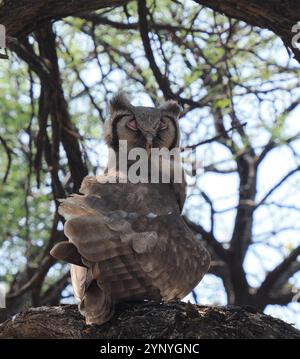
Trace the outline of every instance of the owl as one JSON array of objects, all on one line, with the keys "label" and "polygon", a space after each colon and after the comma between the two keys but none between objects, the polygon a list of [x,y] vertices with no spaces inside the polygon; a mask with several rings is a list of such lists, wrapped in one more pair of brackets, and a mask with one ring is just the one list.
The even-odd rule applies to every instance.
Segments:
[{"label": "owl", "polygon": [[[171,150],[179,147],[180,133],[178,123],[180,108],[176,102],[168,101],[159,108],[133,106],[124,93],[119,93],[110,101],[110,115],[106,124],[105,139],[110,151],[109,159],[106,171],[102,176],[87,176],[82,183],[79,194],[75,194],[61,201],[59,212],[65,219],[64,232],[68,240],[59,243],[50,251],[53,257],[71,263],[71,279],[75,296],[79,301],[79,310],[85,317],[87,324],[103,324],[113,316],[115,304],[121,302],[153,300],[166,301],[183,298],[197,285],[208,270],[210,262],[209,254],[187,225],[181,214],[185,198],[185,181],[182,175],[182,181],[163,181],[160,175],[158,181],[153,182],[150,175],[146,176],[148,181],[132,181],[122,167],[125,158],[128,166],[136,166],[137,162],[131,152],[141,148],[146,155],[145,164],[151,173],[151,154],[154,149],[164,149]],[[169,167],[173,172],[181,164],[169,158]],[[164,167],[158,164],[159,175],[164,171]],[[125,149],[119,143],[126,143]]]}]

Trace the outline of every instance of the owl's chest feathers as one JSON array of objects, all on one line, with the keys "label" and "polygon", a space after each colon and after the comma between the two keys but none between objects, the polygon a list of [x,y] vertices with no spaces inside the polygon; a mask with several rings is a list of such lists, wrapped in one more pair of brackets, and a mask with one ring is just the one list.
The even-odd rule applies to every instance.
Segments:
[{"label": "owl's chest feathers", "polygon": [[145,215],[160,215],[174,213],[180,213],[178,204],[172,185],[173,184],[165,183],[103,183],[95,182],[95,176],[93,185],[89,186],[83,191],[90,196],[96,195],[101,198],[102,207],[109,211],[122,210],[128,212],[134,212]]},{"label": "owl's chest feathers", "polygon": [[117,198],[115,203],[112,203],[117,207],[124,207],[122,209],[131,212],[136,212],[140,214],[152,214],[157,215],[173,213],[179,211],[177,203],[173,192],[170,184],[136,183],[136,184],[128,183],[122,191],[120,191],[120,195],[119,200]]}]

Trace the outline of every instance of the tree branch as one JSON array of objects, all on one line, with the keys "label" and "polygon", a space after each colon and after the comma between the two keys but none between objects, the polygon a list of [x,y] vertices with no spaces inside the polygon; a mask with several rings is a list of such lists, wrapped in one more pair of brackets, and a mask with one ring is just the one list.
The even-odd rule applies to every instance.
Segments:
[{"label": "tree branch", "polygon": [[270,272],[268,274],[257,292],[257,297],[259,298],[264,297],[269,295],[272,289],[273,289],[277,282],[284,273],[284,272],[288,271],[290,266],[297,258],[300,254],[300,245],[294,249],[281,263]]},{"label": "tree branch", "polygon": [[263,1],[257,0],[225,0],[221,1],[209,0],[194,0],[199,4],[206,6],[216,11],[231,17],[244,21],[249,24],[263,28],[266,28],[272,31],[279,36],[280,36],[286,47],[289,47],[293,52],[297,60],[300,61],[300,50],[296,48],[292,47],[292,39],[295,34],[291,31],[293,25],[297,24],[300,18],[300,4],[298,1],[290,0],[283,1],[273,0],[267,0]]},{"label": "tree branch", "polygon": [[275,191],[289,178],[294,174],[299,171],[300,171],[300,166],[297,167],[286,174],[275,186],[271,188],[259,202],[255,205],[255,209],[256,209],[264,203],[274,192]]},{"label": "tree branch", "polygon": [[150,67],[156,80],[166,99],[176,99],[176,97],[171,90],[169,82],[167,77],[162,74],[155,60],[150,41],[149,36],[149,29],[147,17],[148,11],[147,6],[145,0],[138,0],[139,27],[142,40],[146,56],[149,62]]},{"label": "tree branch", "polygon": [[119,304],[116,309],[116,314],[110,321],[100,326],[87,326],[75,305],[33,308],[18,314],[12,319],[0,325],[0,338],[31,339],[35,338],[44,339],[147,339],[238,339],[289,339],[293,338],[300,339],[300,332],[287,323],[246,307],[226,306],[222,307],[210,306],[199,306],[177,301],[166,303],[148,302],[137,304]]},{"label": "tree branch", "polygon": [[26,0],[22,1],[5,1],[0,3],[0,24],[3,24],[6,28],[7,35],[15,37],[22,37],[34,31],[46,22],[59,19],[82,12],[104,8],[118,6],[126,4],[129,0],[87,0],[83,1],[79,0],[66,1],[56,0],[46,0],[37,1]]}]

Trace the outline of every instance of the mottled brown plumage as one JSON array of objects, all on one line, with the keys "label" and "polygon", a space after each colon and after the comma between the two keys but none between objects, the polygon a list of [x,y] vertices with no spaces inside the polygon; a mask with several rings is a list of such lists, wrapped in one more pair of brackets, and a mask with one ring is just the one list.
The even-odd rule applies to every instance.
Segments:
[{"label": "mottled brown plumage", "polygon": [[[208,269],[210,260],[208,252],[195,237],[180,215],[185,196],[185,183],[103,183],[116,174],[117,178],[121,177],[120,171],[114,172],[110,171],[109,167],[105,175],[98,177],[85,177],[80,190],[82,195],[74,195],[62,201],[59,211],[67,220],[64,229],[69,241],[57,244],[51,252],[53,256],[71,263],[71,276],[75,295],[80,301],[80,311],[85,315],[87,324],[96,323],[101,324],[110,319],[113,314],[115,303],[122,301],[154,299],[170,300],[183,298],[197,285]],[[179,106],[171,101],[159,109],[132,106],[124,95],[118,95],[111,103],[111,116],[108,122],[106,133],[107,144],[117,152],[119,139],[127,139],[129,149],[140,147],[147,148],[148,135],[151,134],[151,146],[160,148],[165,147],[170,149],[179,145],[179,131],[177,121]],[[159,123],[163,117],[163,124]]]}]

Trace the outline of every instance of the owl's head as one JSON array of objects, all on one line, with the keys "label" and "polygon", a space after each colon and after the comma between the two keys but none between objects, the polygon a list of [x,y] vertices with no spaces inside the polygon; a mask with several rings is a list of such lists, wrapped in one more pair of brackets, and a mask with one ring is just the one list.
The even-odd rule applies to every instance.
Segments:
[{"label": "owl's head", "polygon": [[126,140],[128,151],[136,147],[145,148],[148,152],[153,148],[166,148],[170,150],[175,147],[179,147],[179,133],[178,118],[181,108],[175,101],[169,101],[157,108],[138,106],[133,106],[124,93],[119,93],[110,101],[110,117],[106,124],[106,133],[105,138],[107,145],[117,151],[120,140]]}]

